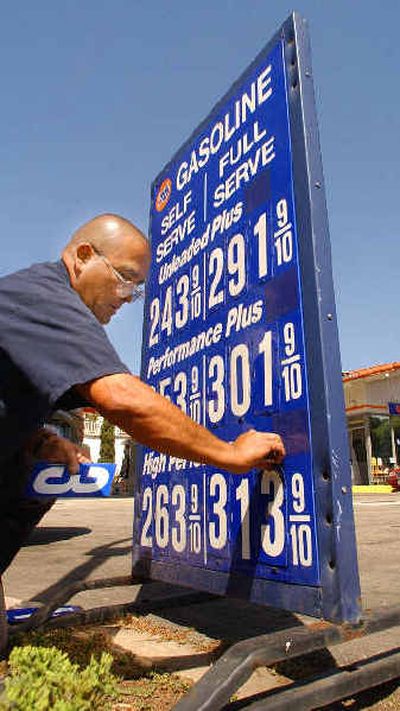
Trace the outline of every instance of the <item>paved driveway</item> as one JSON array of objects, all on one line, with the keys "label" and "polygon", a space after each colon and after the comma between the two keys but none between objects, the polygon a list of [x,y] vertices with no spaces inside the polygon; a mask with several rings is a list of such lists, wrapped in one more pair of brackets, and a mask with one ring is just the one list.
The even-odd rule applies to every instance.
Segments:
[{"label": "paved driveway", "polygon": [[[130,574],[130,550],[133,501],[127,498],[111,498],[102,500],[59,500],[37,528],[28,544],[22,549],[4,577],[7,596],[21,600],[47,600],[51,595],[52,587],[62,580],[69,581],[87,577],[101,577]],[[383,495],[371,494],[355,495],[355,515],[363,604],[365,609],[400,603],[400,493]],[[101,604],[116,600],[116,593],[103,592]],[[90,606],[97,603],[98,594],[91,593],[84,604]]]}]

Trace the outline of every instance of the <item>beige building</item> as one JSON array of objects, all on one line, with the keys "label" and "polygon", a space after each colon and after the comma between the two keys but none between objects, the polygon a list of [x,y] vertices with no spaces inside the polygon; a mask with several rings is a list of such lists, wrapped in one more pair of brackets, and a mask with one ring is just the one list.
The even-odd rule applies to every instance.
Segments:
[{"label": "beige building", "polygon": [[[384,482],[389,469],[400,463],[400,361],[343,373],[344,392],[349,438],[351,464],[354,484],[366,484]],[[399,414],[395,414],[397,409]]]}]

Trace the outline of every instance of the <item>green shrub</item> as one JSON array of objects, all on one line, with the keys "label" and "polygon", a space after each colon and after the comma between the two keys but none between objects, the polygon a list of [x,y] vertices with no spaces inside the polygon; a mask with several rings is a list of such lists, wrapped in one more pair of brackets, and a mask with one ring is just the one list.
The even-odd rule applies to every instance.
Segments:
[{"label": "green shrub", "polygon": [[111,424],[108,420],[104,419],[102,424],[100,436],[101,437],[100,444],[100,451],[99,455],[98,462],[108,462],[110,463],[115,461],[115,426]]},{"label": "green shrub", "polygon": [[66,654],[55,647],[34,647],[29,645],[22,647],[14,647],[9,658],[10,675],[5,679],[6,700],[1,703],[0,709],[14,709],[18,711],[89,711],[106,711],[110,706],[110,700],[116,695],[118,679],[110,672],[112,656],[103,652],[99,661],[92,657],[86,669],[80,670],[78,665],[71,662]]}]

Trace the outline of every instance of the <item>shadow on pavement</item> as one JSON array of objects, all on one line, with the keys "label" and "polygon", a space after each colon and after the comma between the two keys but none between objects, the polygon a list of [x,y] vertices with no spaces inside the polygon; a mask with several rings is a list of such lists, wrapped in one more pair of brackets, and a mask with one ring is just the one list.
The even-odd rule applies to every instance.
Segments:
[{"label": "shadow on pavement", "polygon": [[189,605],[179,608],[170,608],[166,605],[158,614],[176,624],[195,628],[199,632],[213,639],[219,639],[229,644],[252,637],[270,633],[290,627],[303,625],[298,618],[290,612],[279,609],[249,603],[236,599],[220,597],[212,601]]},{"label": "shadow on pavement", "polygon": [[[109,557],[124,556],[131,550],[131,538],[129,537],[96,547],[87,552],[88,560],[69,571],[55,583],[46,588],[40,592],[35,594],[35,601],[41,602],[45,604],[51,602],[54,596],[59,596],[65,588],[66,596],[62,603],[67,602],[69,598],[67,589],[70,584],[82,580],[86,580],[90,578],[92,573]],[[119,547],[121,543],[129,541],[129,546]]]},{"label": "shadow on pavement", "polygon": [[92,529],[85,527],[51,527],[42,526],[34,528],[29,538],[23,545],[23,547],[35,545],[42,545],[63,540],[68,540],[75,537],[90,534]]}]

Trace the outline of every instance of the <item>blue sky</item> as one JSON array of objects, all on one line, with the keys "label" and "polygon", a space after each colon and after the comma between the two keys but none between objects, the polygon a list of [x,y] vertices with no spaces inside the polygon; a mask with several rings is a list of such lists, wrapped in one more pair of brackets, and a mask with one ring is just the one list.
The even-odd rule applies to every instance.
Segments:
[{"label": "blue sky", "polygon": [[[294,7],[275,1],[204,0],[200,3],[127,0],[22,0],[2,4],[0,39],[1,110],[0,115],[0,223],[2,251],[1,275],[33,262],[57,258],[65,241],[77,226],[101,211],[121,212],[147,231],[151,181],[272,35]],[[400,359],[397,285],[399,281],[400,235],[400,102],[398,96],[400,45],[398,38],[400,7],[399,1],[302,0],[295,8],[309,20],[313,53],[313,64],[329,215],[343,369],[347,369]],[[135,373],[139,371],[142,316],[140,305],[124,307],[107,331],[122,357]]]}]

